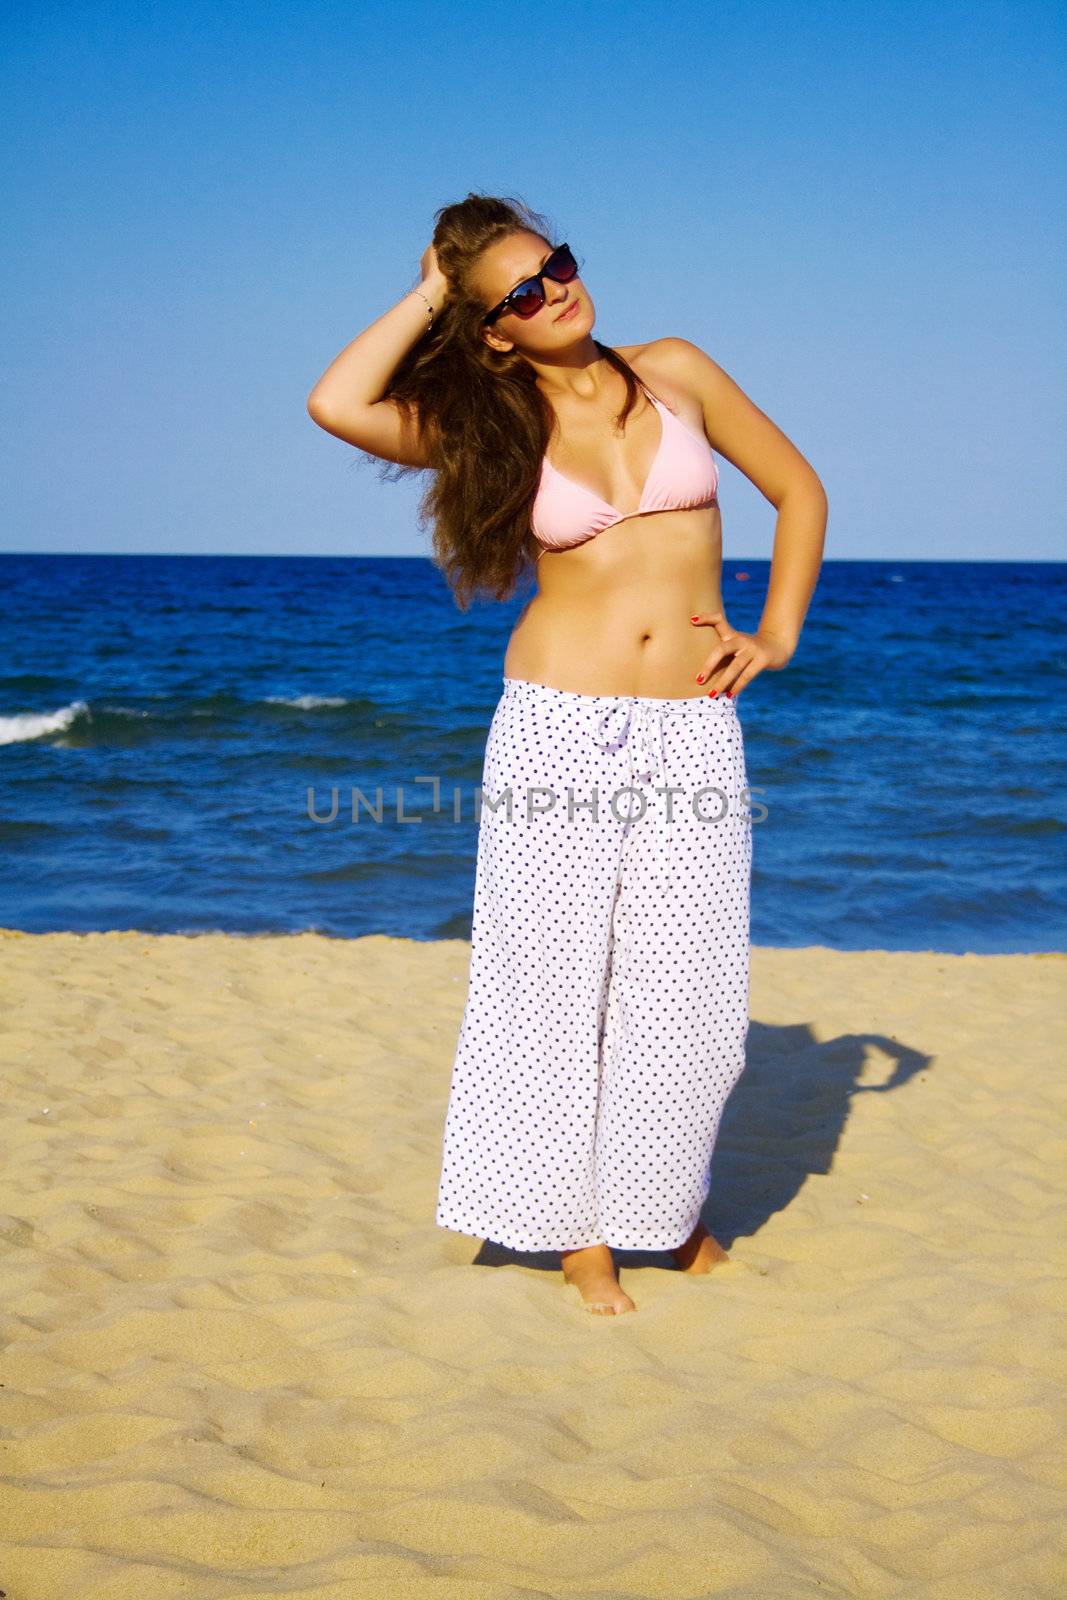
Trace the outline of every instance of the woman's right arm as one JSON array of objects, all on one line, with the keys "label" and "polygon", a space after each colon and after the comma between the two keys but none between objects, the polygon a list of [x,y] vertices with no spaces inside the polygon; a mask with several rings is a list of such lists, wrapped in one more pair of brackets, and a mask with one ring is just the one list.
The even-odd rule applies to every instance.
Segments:
[{"label": "woman's right arm", "polygon": [[428,300],[438,316],[448,292],[448,281],[436,266],[432,245],[423,256],[423,281],[351,341],[323,373],[308,396],[307,411],[322,429],[365,451],[394,462],[419,467],[430,466],[429,450],[417,427],[393,401],[382,398],[390,378],[405,355],[429,326]]}]

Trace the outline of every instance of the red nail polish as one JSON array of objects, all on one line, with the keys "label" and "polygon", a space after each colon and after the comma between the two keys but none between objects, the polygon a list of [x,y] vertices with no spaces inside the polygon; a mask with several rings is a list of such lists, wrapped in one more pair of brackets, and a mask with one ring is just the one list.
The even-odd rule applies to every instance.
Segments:
[{"label": "red nail polish", "polygon": [[697,622],[699,618],[695,615],[694,615],[690,618],[691,622]]},{"label": "red nail polish", "polygon": [[703,674],[698,674],[695,680],[699,683],[701,683],[705,680]]},{"label": "red nail polish", "polygon": [[726,696],[732,698],[733,696],[733,691],[726,691]]},{"label": "red nail polish", "polygon": [[716,698],[718,691],[710,691],[708,695],[709,698]]}]

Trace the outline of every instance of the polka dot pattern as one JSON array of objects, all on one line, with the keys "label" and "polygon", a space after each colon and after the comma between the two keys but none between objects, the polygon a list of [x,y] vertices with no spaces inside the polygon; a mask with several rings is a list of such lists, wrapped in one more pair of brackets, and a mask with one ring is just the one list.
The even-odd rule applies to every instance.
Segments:
[{"label": "polka dot pattern", "polygon": [[482,778],[469,983],[448,1098],[436,1223],[525,1251],[574,1249],[601,1242],[620,1249],[669,1249],[689,1238],[709,1190],[711,1160],[725,1101],[744,1068],[748,1027],[749,907],[752,847],[742,729],[734,702],[728,698],[589,695],[506,676],[488,733]]}]

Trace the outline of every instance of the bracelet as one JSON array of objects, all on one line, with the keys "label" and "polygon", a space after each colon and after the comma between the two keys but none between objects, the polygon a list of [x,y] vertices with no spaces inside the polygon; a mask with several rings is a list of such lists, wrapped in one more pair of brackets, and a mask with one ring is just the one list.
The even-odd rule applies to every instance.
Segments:
[{"label": "bracelet", "polygon": [[429,312],[429,321],[428,326],[432,325],[433,318],[435,314],[435,309],[431,303],[418,287],[412,291],[419,295],[424,300]]}]

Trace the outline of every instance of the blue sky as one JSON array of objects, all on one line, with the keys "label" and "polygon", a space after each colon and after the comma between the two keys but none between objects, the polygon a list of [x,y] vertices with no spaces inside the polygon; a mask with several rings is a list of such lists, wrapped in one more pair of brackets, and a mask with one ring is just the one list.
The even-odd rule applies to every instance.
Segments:
[{"label": "blue sky", "polygon": [[[0,24],[5,365],[2,405],[3,550],[371,554],[428,554],[415,518],[421,479],[383,485],[350,447],[318,430],[304,411],[308,389],[339,349],[412,287],[437,208],[473,190],[520,195],[576,246],[597,311],[596,335],[609,344],[681,335],[709,352],[816,465],[831,498],[827,558],[1063,559],[1065,482],[1064,9],[1051,4],[786,4],[350,5],[308,2],[257,5],[10,4]],[[775,510],[725,461],[720,494],[729,557],[770,555]]]}]

